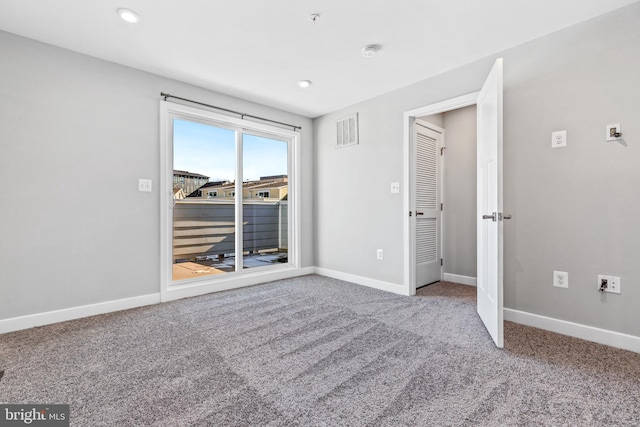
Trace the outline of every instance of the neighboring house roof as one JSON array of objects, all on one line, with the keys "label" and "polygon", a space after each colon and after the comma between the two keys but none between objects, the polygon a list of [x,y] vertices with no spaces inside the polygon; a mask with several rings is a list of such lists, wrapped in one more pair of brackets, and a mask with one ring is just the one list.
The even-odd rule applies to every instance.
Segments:
[{"label": "neighboring house roof", "polygon": [[[269,178],[268,180],[262,179],[260,180],[243,182],[243,188],[248,190],[275,189],[283,188],[288,186],[287,177],[285,174],[272,177],[260,177],[263,178]],[[188,197],[202,197],[203,191],[224,190],[235,190],[235,183],[228,181],[218,181],[216,182],[209,182],[201,186],[195,191],[188,195]]]},{"label": "neighboring house roof", "polygon": [[236,184],[231,183],[228,181],[217,181],[215,182],[209,182],[201,186],[200,189],[203,189],[211,187],[221,187],[225,185],[223,184],[229,184],[227,185],[232,187]]},{"label": "neighboring house roof", "polygon": [[[256,183],[252,185],[247,185],[246,188],[251,190],[256,189],[278,188],[288,187],[288,183],[280,181],[274,182],[275,181],[266,182],[262,182],[258,181],[253,183]],[[249,184],[251,183],[246,183]]]}]

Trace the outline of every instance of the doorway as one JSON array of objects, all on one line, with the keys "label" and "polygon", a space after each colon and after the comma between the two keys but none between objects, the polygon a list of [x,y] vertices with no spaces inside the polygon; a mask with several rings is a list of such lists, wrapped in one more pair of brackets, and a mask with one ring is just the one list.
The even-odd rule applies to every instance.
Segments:
[{"label": "doorway", "polygon": [[409,210],[404,222],[405,238],[405,267],[405,281],[409,295],[415,295],[417,274],[417,237],[416,217],[411,214],[416,211],[415,170],[413,159],[416,155],[411,136],[418,117],[445,112],[475,104],[477,108],[477,132],[476,207],[475,212],[477,227],[477,312],[497,347],[503,348],[503,219],[510,219],[511,215],[503,215],[502,172],[503,125],[503,58],[497,58],[480,91],[405,112],[404,121],[405,184],[409,191],[405,192],[405,205]]},{"label": "doorway", "polygon": [[[446,134],[448,130],[444,127],[444,121],[443,117],[445,113],[471,106],[475,106],[479,91],[435,104],[422,107],[405,113],[405,154],[406,170],[411,172],[405,175],[405,187],[412,190],[405,193],[405,202],[409,209],[410,215],[417,211],[415,192],[415,167],[412,163],[415,156],[411,142],[416,122],[420,121],[430,123],[440,129]],[[408,254],[406,259],[405,280],[409,287],[409,295],[415,295],[416,288],[427,283],[419,283],[417,267],[417,232],[416,223],[418,217],[405,217],[405,243]],[[442,274],[441,278],[451,280],[456,278],[448,276],[446,259],[442,256]],[[446,189],[440,192],[444,196],[440,207],[443,212],[448,212]],[[450,144],[446,143],[438,154],[443,153],[445,159],[442,163],[446,164],[446,150]],[[443,254],[449,250],[445,238],[444,245],[439,244]],[[447,185],[445,178],[441,184]],[[475,192],[472,200],[475,204]],[[441,225],[441,236],[444,236]],[[472,213],[475,215],[475,208]],[[417,219],[412,222],[412,218]],[[442,223],[446,223],[446,218]]]},{"label": "doorway", "polygon": [[[438,151],[440,173],[438,173],[440,196],[438,202],[440,228],[439,245],[440,253],[437,268],[443,271],[441,275],[433,276],[429,281],[421,280],[420,265],[417,266],[416,288],[441,280],[475,286],[477,273],[476,222],[475,218],[476,204],[476,156],[477,134],[476,105],[464,107],[432,115],[419,117],[415,123],[424,122],[443,130],[443,148]],[[421,231],[417,226],[416,231],[417,241],[421,238]],[[415,221],[419,223],[421,216],[417,216]],[[422,210],[416,205],[416,211]],[[421,245],[417,242],[417,251]]]}]

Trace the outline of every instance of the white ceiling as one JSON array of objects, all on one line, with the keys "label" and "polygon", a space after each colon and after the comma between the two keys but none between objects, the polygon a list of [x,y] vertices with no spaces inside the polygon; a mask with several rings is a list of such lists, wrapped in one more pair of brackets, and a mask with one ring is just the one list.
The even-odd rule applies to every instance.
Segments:
[{"label": "white ceiling", "polygon": [[[310,117],[316,117],[474,61],[513,46],[638,1],[632,0],[259,0],[0,0],[0,29],[54,45]],[[119,7],[134,9],[141,17],[141,22],[134,25],[125,23],[115,14]],[[366,44],[380,44],[381,52],[373,58],[362,58],[360,50]],[[298,87],[297,82],[304,79],[312,80],[313,85],[305,90]],[[308,19],[312,12],[321,15],[317,24]]]}]

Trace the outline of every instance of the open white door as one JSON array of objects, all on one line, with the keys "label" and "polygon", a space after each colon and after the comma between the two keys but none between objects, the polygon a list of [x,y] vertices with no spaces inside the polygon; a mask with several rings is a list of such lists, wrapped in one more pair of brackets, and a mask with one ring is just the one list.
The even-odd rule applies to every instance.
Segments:
[{"label": "open white door", "polygon": [[477,311],[498,348],[503,348],[503,241],[502,158],[503,134],[503,61],[500,57],[495,63],[478,96],[477,105],[477,222]]}]

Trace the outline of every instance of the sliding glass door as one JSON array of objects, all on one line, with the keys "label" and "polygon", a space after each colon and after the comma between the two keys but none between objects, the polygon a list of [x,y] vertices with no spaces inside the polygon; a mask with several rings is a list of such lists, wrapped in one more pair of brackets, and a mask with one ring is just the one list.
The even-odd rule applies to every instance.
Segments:
[{"label": "sliding glass door", "polygon": [[171,282],[180,285],[194,281],[215,280],[247,272],[282,268],[290,265],[290,231],[292,227],[291,202],[292,136],[276,128],[269,132],[264,125],[255,130],[247,126],[238,126],[237,120],[226,122],[205,117],[174,113],[168,116],[170,162],[172,175],[170,220],[171,230],[167,243],[171,245]]},{"label": "sliding glass door", "polygon": [[243,173],[242,211],[243,215],[243,268],[247,269],[269,265],[287,263],[288,259],[288,165],[289,161],[287,141],[254,134],[243,133],[242,143]]},{"label": "sliding glass door", "polygon": [[173,118],[173,228],[172,281],[185,280],[235,271],[234,262],[236,255],[236,209],[235,205],[236,157],[237,130],[224,128],[205,123]]}]

